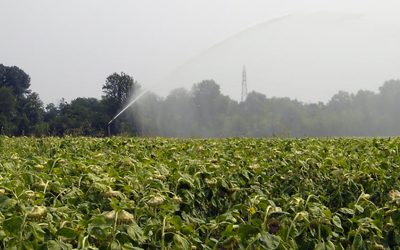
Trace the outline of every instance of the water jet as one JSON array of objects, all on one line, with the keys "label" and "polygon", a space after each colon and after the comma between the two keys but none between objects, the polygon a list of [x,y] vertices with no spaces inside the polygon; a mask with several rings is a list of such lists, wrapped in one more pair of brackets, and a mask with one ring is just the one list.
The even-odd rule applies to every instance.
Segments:
[{"label": "water jet", "polygon": [[111,119],[107,125],[108,136],[111,136],[110,126],[114,120],[115,120],[131,106],[136,102],[148,92],[148,90],[145,90],[138,95],[129,103],[116,115]]}]

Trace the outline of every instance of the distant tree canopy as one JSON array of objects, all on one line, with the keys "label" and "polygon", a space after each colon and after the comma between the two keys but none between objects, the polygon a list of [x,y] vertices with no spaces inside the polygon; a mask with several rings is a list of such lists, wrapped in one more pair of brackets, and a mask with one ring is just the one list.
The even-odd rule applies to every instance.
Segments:
[{"label": "distant tree canopy", "polygon": [[30,88],[30,79],[29,75],[19,68],[15,66],[9,67],[5,66],[2,64],[0,64],[0,88],[4,87],[9,88],[11,89],[14,95],[14,97],[20,100],[27,94],[30,93],[29,86]]},{"label": "distant tree canopy", "polygon": [[16,99],[12,92],[12,89],[8,87],[0,87],[0,129],[1,133],[9,134],[13,134],[15,129],[15,128],[13,121],[14,116],[15,118],[16,106]]},{"label": "distant tree canopy", "polygon": [[36,93],[29,91],[30,83],[30,79],[29,75],[19,68],[15,66],[10,67],[0,64],[0,132],[7,134],[21,135],[42,133],[43,131],[42,117],[44,112],[43,108],[43,104]]},{"label": "distant tree canopy", "polygon": [[[314,103],[308,104],[286,98],[269,98],[265,95],[254,91],[249,94],[244,102],[238,102],[222,94],[219,86],[214,80],[205,80],[193,85],[192,90],[175,89],[164,99],[150,92],[113,123],[111,128],[113,136],[118,134],[151,136],[194,137],[237,137],[244,136],[251,137],[292,136],[296,137],[309,136],[400,136],[400,130],[400,80],[391,80],[384,83],[377,93],[361,90],[355,94],[339,91],[326,103]],[[121,110],[140,89],[140,85],[130,76],[124,73],[114,73],[107,77],[102,87],[104,94],[101,99],[80,97],[68,102],[61,100],[57,105],[50,103],[45,108],[37,93],[30,91],[30,76],[16,66],[9,67],[0,64],[0,133],[8,135],[54,135],[59,136],[68,135],[105,136],[108,122]]]},{"label": "distant tree canopy", "polygon": [[[134,96],[139,89],[140,89],[140,85],[130,76],[122,72],[121,74],[115,73],[107,77],[106,81],[102,88],[104,95],[102,101],[106,108],[106,111],[110,119],[120,111],[127,105],[132,96]],[[116,121],[112,125],[111,129],[113,134],[120,133],[137,134],[138,132],[137,125],[134,117],[130,113],[132,112],[127,112]]]},{"label": "distant tree canopy", "polygon": [[[400,107],[400,80],[392,80],[385,82],[378,93],[361,90],[354,95],[341,90],[331,98],[328,103],[314,103],[308,104],[286,98],[268,98],[263,94],[254,91],[249,94],[244,102],[237,102],[222,94],[218,85],[213,80],[206,80],[194,85],[190,92],[183,89],[174,90],[165,98],[152,98],[151,102],[142,100],[135,115],[140,122],[141,131],[143,135],[152,136],[208,137],[266,137],[279,136],[292,137],[315,136],[396,136],[400,135],[400,116],[396,115]],[[152,106],[151,118],[147,117],[149,113],[148,106]],[[142,119],[145,115],[147,119]]]},{"label": "distant tree canopy", "polygon": [[107,77],[106,81],[102,88],[104,95],[102,99],[106,101],[110,108],[110,112],[113,114],[122,109],[129,99],[135,92],[140,87],[138,83],[130,76],[122,72],[121,74],[115,73]]}]

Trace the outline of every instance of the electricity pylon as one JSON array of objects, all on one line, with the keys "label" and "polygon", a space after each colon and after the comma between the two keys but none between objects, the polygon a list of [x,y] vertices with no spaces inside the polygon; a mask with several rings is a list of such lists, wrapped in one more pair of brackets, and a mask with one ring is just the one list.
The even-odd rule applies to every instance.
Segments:
[{"label": "electricity pylon", "polygon": [[246,70],[245,66],[243,66],[242,77],[242,87],[241,98],[241,102],[244,102],[246,100],[247,96],[247,81]]}]

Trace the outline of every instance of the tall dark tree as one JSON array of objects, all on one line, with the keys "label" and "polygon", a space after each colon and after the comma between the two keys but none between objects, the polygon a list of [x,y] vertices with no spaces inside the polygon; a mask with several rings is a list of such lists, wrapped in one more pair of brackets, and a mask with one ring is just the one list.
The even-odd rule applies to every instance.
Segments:
[{"label": "tall dark tree", "polygon": [[[30,89],[30,79],[29,75],[19,68],[15,66],[11,66],[11,67],[0,64],[0,89],[9,89],[2,91],[3,99],[2,101],[5,108],[1,111],[3,116],[2,120],[4,120],[4,116],[12,120],[13,126],[13,131],[9,131],[8,133],[17,135],[32,134],[37,130],[38,126],[42,121],[42,117],[44,112],[42,103],[37,93],[32,93]],[[14,101],[15,101],[15,106],[10,104]]]},{"label": "tall dark tree", "polygon": [[121,74],[115,73],[107,77],[106,81],[102,88],[104,95],[103,99],[107,101],[110,106],[110,110],[112,114],[115,114],[118,110],[122,109],[129,99],[135,92],[140,87],[138,83],[133,79],[133,77],[126,74],[122,72]]},{"label": "tall dark tree", "polygon": [[28,94],[22,99],[18,103],[18,116],[14,119],[16,119],[18,125],[18,129],[17,134],[39,134],[43,133],[45,129],[42,123],[44,114],[44,110],[43,103],[40,99],[37,93],[33,92]]},{"label": "tall dark tree", "polygon": [[15,111],[16,101],[15,97],[12,93],[12,91],[10,88],[6,87],[0,87],[0,114],[9,115],[11,116],[14,111]]},{"label": "tall dark tree", "polygon": [[[133,78],[133,77],[122,72],[121,74],[115,73],[107,77],[106,81],[102,88],[104,94],[103,99],[103,103],[107,108],[107,113],[110,118],[117,114],[128,102],[140,87],[140,86]],[[137,126],[133,115],[125,114],[112,124],[111,130],[114,133],[124,132],[121,130],[132,131],[136,131],[134,134],[137,134]]]},{"label": "tall dark tree", "polygon": [[30,78],[28,74],[27,74],[21,69],[15,66],[11,66],[11,67],[0,64],[0,87],[6,87],[11,88],[14,95],[18,100],[22,99],[26,94],[30,93],[29,86],[30,88]]},{"label": "tall dark tree", "polygon": [[0,134],[10,134],[14,129],[13,119],[15,115],[16,109],[16,99],[12,92],[12,89],[8,87],[0,87]]}]

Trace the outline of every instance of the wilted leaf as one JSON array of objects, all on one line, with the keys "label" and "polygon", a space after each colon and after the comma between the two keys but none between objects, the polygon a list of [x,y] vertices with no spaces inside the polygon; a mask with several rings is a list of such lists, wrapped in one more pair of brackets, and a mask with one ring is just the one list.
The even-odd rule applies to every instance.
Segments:
[{"label": "wilted leaf", "polygon": [[174,248],[177,249],[181,249],[183,250],[190,249],[191,246],[189,241],[188,241],[184,238],[181,236],[177,234],[174,234],[173,238],[175,246],[174,244]]},{"label": "wilted leaf", "polygon": [[128,234],[132,239],[133,240],[137,242],[142,243],[146,240],[146,237],[145,237],[142,229],[134,222],[128,227],[127,232]]},{"label": "wilted leaf", "polygon": [[267,249],[277,249],[279,247],[281,239],[279,236],[273,235],[267,232],[262,232],[261,235],[260,240],[264,243],[266,244]]}]

